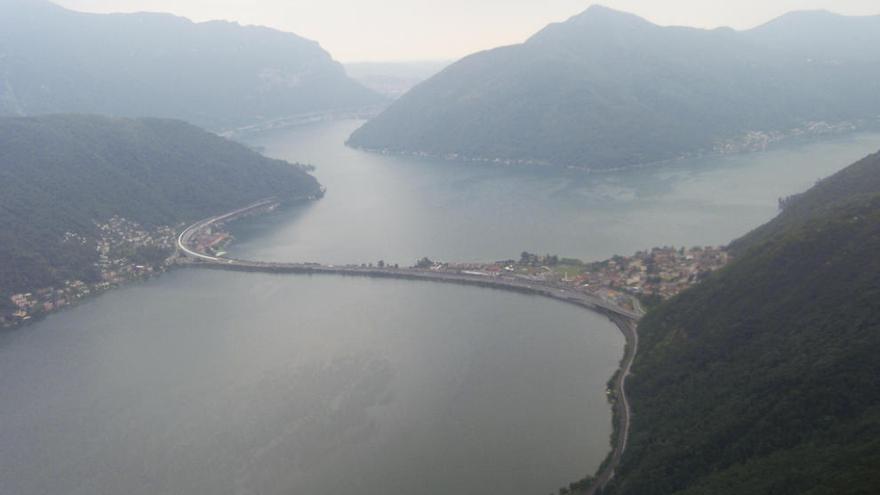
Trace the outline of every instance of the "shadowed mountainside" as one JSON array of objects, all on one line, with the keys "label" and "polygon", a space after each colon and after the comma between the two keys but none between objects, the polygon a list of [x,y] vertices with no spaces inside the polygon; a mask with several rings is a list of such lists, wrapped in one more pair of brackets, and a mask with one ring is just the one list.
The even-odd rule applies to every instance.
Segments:
[{"label": "shadowed mountainside", "polygon": [[[0,226],[0,300],[8,304],[8,294],[57,284],[66,280],[94,281],[97,277],[95,239],[98,223],[117,215],[149,227],[191,221],[271,196],[291,200],[320,194],[319,183],[300,166],[266,158],[242,146],[179,121],[152,119],[137,120],[89,116],[58,115],[0,119]],[[88,242],[65,242],[66,232],[82,235]]]},{"label": "shadowed mountainside", "polygon": [[639,324],[640,348],[628,385],[633,412],[630,442],[609,494],[870,494],[880,485],[880,329],[880,173],[880,154],[876,154],[838,173],[793,200],[779,217],[733,244],[737,259],[701,284],[651,311]]},{"label": "shadowed mountainside", "polygon": [[880,107],[880,17],[846,17],[824,12],[792,13],[753,30],[738,32],[731,29],[706,30],[678,27],[660,27],[635,16],[595,6],[565,22],[550,25],[522,44],[498,48],[468,56],[408,93],[352,135],[349,144],[368,149],[507,160],[597,169],[617,168],[674,158],[690,153],[711,151],[724,146],[761,146],[763,136],[746,137],[750,131],[787,131],[817,122],[839,123],[864,120],[863,125],[876,125]]},{"label": "shadowed mountainside", "polygon": [[200,23],[166,14],[95,14],[70,11],[43,0],[0,0],[0,115],[35,115],[53,113],[96,113],[119,116],[179,118],[211,129],[224,129],[302,113],[358,108],[384,101],[383,97],[347,77],[342,66],[315,42],[273,29],[217,21]]}]

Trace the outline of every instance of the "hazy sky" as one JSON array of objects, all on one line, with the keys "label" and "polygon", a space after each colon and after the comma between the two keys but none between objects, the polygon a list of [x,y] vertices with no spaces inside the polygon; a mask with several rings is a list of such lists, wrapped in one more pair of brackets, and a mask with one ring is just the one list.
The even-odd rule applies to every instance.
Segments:
[{"label": "hazy sky", "polygon": [[876,0],[607,0],[596,2],[588,0],[53,0],[71,9],[100,12],[149,11],[171,12],[196,20],[225,19],[247,24],[265,25],[292,32],[317,41],[339,61],[370,61],[454,59],[475,51],[520,42],[550,22],[561,21],[584,10],[593,3],[635,13],[656,23],[705,27],[730,26],[736,28],[750,28],[791,10],[826,9],[845,14],[860,15],[880,15],[880,2]]}]

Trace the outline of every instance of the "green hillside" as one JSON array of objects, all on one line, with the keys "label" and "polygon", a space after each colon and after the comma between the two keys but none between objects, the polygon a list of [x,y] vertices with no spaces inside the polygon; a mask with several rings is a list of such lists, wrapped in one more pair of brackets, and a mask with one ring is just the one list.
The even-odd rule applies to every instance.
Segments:
[{"label": "green hillside", "polygon": [[880,153],[865,158],[836,174],[819,182],[808,192],[786,198],[783,202],[783,210],[775,219],[732,243],[730,248],[736,253],[742,253],[748,248],[793,229],[799,228],[818,217],[831,213],[837,208],[871,198],[880,190],[880,175],[877,171],[877,164],[880,160]]},{"label": "green hillside", "polygon": [[880,196],[880,155],[874,155],[835,175],[791,201],[779,218],[734,244],[738,259],[706,281],[650,312],[640,324],[640,348],[628,386],[634,414],[629,445],[613,485],[606,493],[647,495],[656,494],[872,494],[880,489],[880,332]]},{"label": "green hillside", "polygon": [[777,131],[811,135],[832,131],[834,123],[848,122],[875,125],[880,114],[880,17],[844,17],[825,12],[795,12],[751,31],[713,30],[659,26],[632,15],[595,6],[568,21],[548,26],[526,42],[470,55],[410,91],[351,136],[350,145],[367,149],[529,162],[592,169],[609,169],[666,160],[693,153],[763,148]]},{"label": "green hillside", "polygon": [[321,186],[302,167],[264,157],[242,146],[179,121],[151,119],[132,120],[89,116],[49,116],[33,118],[0,118],[0,226],[0,300],[7,305],[8,293],[48,286],[69,279],[89,280],[97,276],[93,264],[97,257],[94,244],[63,243],[66,231],[93,238],[96,221],[105,221],[115,214],[148,226],[166,225],[171,226],[205,217],[270,196],[292,199],[315,195]]}]

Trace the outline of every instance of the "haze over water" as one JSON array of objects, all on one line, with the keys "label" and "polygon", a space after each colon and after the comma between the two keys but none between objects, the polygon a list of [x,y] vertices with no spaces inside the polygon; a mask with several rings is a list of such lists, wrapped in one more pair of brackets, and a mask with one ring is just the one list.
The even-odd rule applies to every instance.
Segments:
[{"label": "haze over water", "polygon": [[577,171],[450,162],[414,157],[384,156],[344,147],[344,140],[361,122],[343,121],[269,133],[249,141],[271,156],[316,165],[315,175],[328,189],[325,199],[278,215],[255,220],[235,229],[242,239],[233,246],[233,254],[267,260],[339,263],[384,261],[408,266],[424,256],[443,261],[489,261],[519,257],[522,250],[595,260],[657,246],[723,245],[774,217],[779,198],[804,191],[820,179],[879,149],[880,134],[859,134],[818,143],[786,146],[768,152],[684,160],[659,167],[606,174],[586,174]]},{"label": "haze over water", "polygon": [[[592,471],[607,453],[611,417],[603,390],[622,353],[623,339],[606,319],[564,303],[494,290],[402,281],[211,272],[188,269],[110,293],[34,325],[0,335],[0,491],[25,495],[47,493],[376,494],[415,491],[428,494],[545,493]],[[595,259],[659,245],[722,244],[771,218],[779,197],[797,192],[880,146],[880,135],[863,135],[823,143],[793,146],[766,153],[687,161],[656,169],[600,176],[545,170],[510,168],[376,155],[345,148],[341,142],[358,123],[350,120],[275,132],[254,139],[269,155],[316,164],[316,175],[329,189],[324,200],[237,224],[234,254],[258,259],[411,263],[423,255],[446,260],[488,260],[515,257],[523,250]]]},{"label": "haze over water", "polygon": [[0,336],[0,477],[4,493],[271,494],[403,493],[417,485],[421,494],[475,493],[499,488],[514,493],[542,493],[598,464],[608,448],[610,418],[603,387],[622,351],[622,337],[604,318],[562,303],[493,290],[400,281],[240,274],[182,269],[154,281],[118,291],[21,331]]}]

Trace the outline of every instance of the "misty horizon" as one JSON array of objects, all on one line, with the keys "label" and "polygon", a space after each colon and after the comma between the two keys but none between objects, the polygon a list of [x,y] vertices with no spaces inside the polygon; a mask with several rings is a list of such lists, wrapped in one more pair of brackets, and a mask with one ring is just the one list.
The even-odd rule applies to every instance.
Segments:
[{"label": "misty horizon", "polygon": [[529,2],[485,2],[475,7],[462,0],[448,1],[446,9],[437,9],[429,2],[413,3],[399,0],[364,10],[356,0],[335,0],[317,5],[310,1],[290,2],[263,1],[258,3],[233,0],[218,3],[201,0],[51,0],[56,4],[75,11],[99,13],[130,13],[143,12],[170,13],[196,22],[227,21],[249,26],[264,26],[296,34],[317,42],[337,60],[344,63],[423,62],[453,61],[475,52],[523,42],[547,24],[563,22],[593,6],[601,6],[639,16],[657,25],[710,29],[729,27],[739,31],[756,28],[789,12],[823,10],[850,17],[880,15],[880,8],[872,0],[786,0],[738,2],[733,6],[721,1],[678,0],[659,3],[640,0],[606,0],[602,1],[558,0],[536,4]]}]

